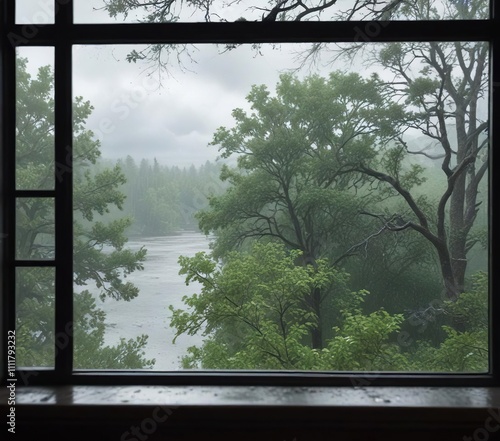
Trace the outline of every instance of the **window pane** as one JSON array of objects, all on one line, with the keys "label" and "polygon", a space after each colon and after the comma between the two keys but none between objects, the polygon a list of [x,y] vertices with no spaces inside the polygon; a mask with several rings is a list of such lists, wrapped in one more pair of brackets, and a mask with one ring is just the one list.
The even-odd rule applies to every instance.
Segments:
[{"label": "window pane", "polygon": [[16,6],[16,24],[54,24],[54,0],[37,0],[36,2],[32,0],[15,0]]},{"label": "window pane", "polygon": [[[340,0],[336,2],[326,2],[318,0],[300,1],[296,0],[285,2],[260,2],[256,0],[201,2],[186,2],[165,0],[157,2],[124,2],[120,0],[75,0],[75,23],[159,22],[212,22],[244,20],[249,21],[279,21],[310,20],[314,21],[363,20],[443,20],[466,19],[485,19],[489,17],[489,0],[460,1],[428,0],[413,2],[395,2],[391,0],[363,0],[355,3],[350,0]],[[278,4],[284,6],[272,6]]]},{"label": "window pane", "polygon": [[17,198],[16,225],[16,257],[20,260],[51,260],[55,258],[55,233],[54,200],[51,198]]},{"label": "window pane", "polygon": [[16,128],[16,188],[24,190],[49,190],[54,188],[54,102],[53,65],[54,55],[53,48],[43,47],[24,47],[17,50]]},{"label": "window pane", "polygon": [[77,46],[74,51],[74,98],[83,116],[74,135],[78,158],[75,162],[75,302],[82,332],[75,347],[78,367],[178,369],[264,369],[343,371],[485,372],[488,368],[487,316],[488,276],[488,44],[479,42],[436,43],[366,44],[362,51],[345,45],[284,45],[226,48],[204,45],[193,52],[197,64],[175,64],[186,47],[169,47],[171,59],[160,85],[154,62],[126,63],[127,54],[148,54],[145,46]]},{"label": "window pane", "polygon": [[55,279],[55,268],[18,268],[16,272],[16,309],[17,313],[16,322],[16,360],[18,368],[27,367],[53,367],[55,358],[55,342],[54,338],[55,330],[55,293],[54,289]]}]

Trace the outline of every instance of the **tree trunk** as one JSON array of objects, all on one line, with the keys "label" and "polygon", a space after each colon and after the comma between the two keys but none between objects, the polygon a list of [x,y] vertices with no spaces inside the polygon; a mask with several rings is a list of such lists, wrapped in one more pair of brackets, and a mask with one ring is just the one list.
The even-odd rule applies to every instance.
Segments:
[{"label": "tree trunk", "polygon": [[452,264],[452,260],[449,253],[448,248],[444,242],[441,247],[435,247],[437,248],[443,280],[446,295],[446,299],[449,300],[455,301],[458,297],[460,293],[454,273]]}]

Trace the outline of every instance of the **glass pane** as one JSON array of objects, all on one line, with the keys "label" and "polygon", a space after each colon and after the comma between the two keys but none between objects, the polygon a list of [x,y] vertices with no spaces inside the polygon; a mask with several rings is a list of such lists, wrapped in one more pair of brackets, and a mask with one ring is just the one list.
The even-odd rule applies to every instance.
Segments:
[{"label": "glass pane", "polygon": [[53,67],[54,53],[53,48],[47,47],[24,47],[17,50],[16,128],[16,188],[24,190],[50,190],[54,188],[54,99]]},{"label": "glass pane", "polygon": [[[255,0],[200,2],[165,1],[151,2],[125,2],[121,0],[75,0],[75,23],[145,22],[200,22],[209,21],[213,22],[228,21],[300,21],[387,20],[444,20],[467,19],[484,19],[489,17],[489,0],[457,1],[426,0],[415,2],[401,2],[390,0],[363,0],[355,2],[348,0],[342,0],[331,2],[316,0],[277,2],[262,2]],[[373,30],[372,26],[365,31],[369,35]]]},{"label": "glass pane", "polygon": [[[178,369],[265,369],[339,371],[485,372],[488,368],[487,311],[488,281],[488,45],[480,42],[436,43],[369,44],[357,52],[347,45],[291,45],[250,47],[243,45],[221,53],[221,47],[205,45],[195,52],[197,63],[190,65],[171,63],[162,77],[149,62],[126,63],[127,54],[148,52],[147,46],[79,46],[74,49],[74,88],[77,107],[93,106],[94,110],[79,121],[75,135],[78,157],[75,163],[75,311],[80,332],[75,351],[79,367]],[[185,48],[171,47],[173,56]],[[452,194],[447,193],[449,178],[453,184]]]},{"label": "glass pane", "polygon": [[50,198],[17,198],[16,223],[16,258],[20,260],[51,260],[55,258],[55,210],[54,199]]},{"label": "glass pane", "polygon": [[17,268],[16,273],[16,362],[18,368],[27,367],[54,367],[55,355],[55,342],[54,338],[55,332],[55,268],[35,268]]},{"label": "glass pane", "polygon": [[[54,24],[54,10],[55,0],[39,0],[35,1],[31,0],[15,0],[16,6],[16,24]],[[24,37],[29,39],[30,36],[37,31],[34,29],[29,29]]]}]

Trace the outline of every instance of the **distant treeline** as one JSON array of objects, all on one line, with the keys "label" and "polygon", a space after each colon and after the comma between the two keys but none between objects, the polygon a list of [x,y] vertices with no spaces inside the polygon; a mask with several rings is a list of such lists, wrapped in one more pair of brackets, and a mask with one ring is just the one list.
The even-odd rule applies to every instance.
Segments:
[{"label": "distant treeline", "polygon": [[[184,229],[192,230],[198,228],[198,224],[194,216],[196,212],[208,205],[208,196],[224,193],[225,187],[219,178],[221,166],[208,161],[203,165],[199,167],[180,168],[176,166],[168,166],[160,164],[155,158],[152,162],[146,158],[137,163],[131,156],[115,161],[113,165],[119,165],[127,181],[120,189],[126,196],[122,211],[111,212],[112,217],[119,217],[128,216],[132,218],[132,224],[128,232],[129,236],[159,236],[169,234]],[[109,160],[100,162],[99,168],[111,165]]]}]

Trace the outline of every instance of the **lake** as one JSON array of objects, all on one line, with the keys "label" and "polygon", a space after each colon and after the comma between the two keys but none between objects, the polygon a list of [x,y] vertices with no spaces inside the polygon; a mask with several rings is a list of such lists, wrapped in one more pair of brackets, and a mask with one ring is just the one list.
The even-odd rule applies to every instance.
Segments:
[{"label": "lake", "polygon": [[105,337],[105,345],[116,345],[121,338],[130,339],[145,334],[149,336],[145,354],[146,358],[156,358],[155,370],[181,370],[179,358],[187,353],[187,347],[202,344],[203,337],[199,335],[192,336],[184,335],[179,336],[175,344],[171,343],[175,335],[174,328],[169,327],[171,312],[168,308],[170,304],[177,308],[183,308],[182,296],[199,292],[200,285],[195,282],[186,287],[184,276],[179,275],[178,257],[182,255],[187,256],[194,256],[196,252],[209,250],[209,241],[205,235],[194,231],[186,231],[175,235],[143,238],[131,240],[127,243],[127,248],[137,250],[144,245],[148,251],[143,271],[137,271],[127,276],[126,281],[130,281],[140,289],[139,296],[129,302],[106,299],[104,303],[97,299],[97,305],[106,312],[107,327]]}]

